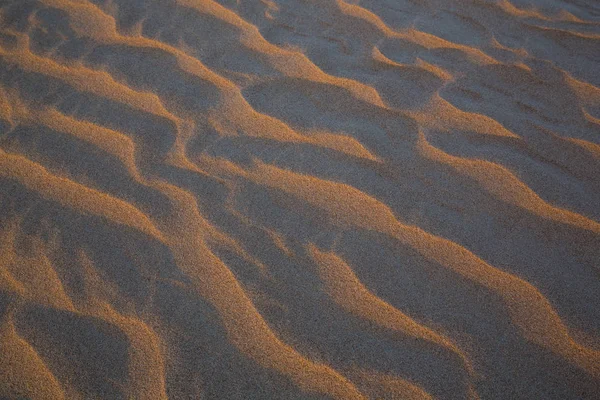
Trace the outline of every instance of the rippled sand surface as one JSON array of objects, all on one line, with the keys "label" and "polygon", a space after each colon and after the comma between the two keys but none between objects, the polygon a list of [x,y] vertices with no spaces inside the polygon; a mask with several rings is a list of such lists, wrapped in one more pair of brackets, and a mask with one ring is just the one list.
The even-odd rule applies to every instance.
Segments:
[{"label": "rippled sand surface", "polygon": [[0,399],[597,399],[600,392],[600,2],[589,0],[0,0]]}]

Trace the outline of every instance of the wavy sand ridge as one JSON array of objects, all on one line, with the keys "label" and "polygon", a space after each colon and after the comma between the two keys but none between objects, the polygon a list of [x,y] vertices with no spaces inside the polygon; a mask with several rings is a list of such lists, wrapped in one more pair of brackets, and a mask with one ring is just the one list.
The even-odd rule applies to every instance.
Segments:
[{"label": "wavy sand ridge", "polygon": [[600,385],[600,178],[600,59],[600,11],[593,1],[483,0],[240,1],[218,0],[11,0],[0,2],[0,354],[0,397],[42,399],[280,398],[389,399],[528,398],[593,399]]}]

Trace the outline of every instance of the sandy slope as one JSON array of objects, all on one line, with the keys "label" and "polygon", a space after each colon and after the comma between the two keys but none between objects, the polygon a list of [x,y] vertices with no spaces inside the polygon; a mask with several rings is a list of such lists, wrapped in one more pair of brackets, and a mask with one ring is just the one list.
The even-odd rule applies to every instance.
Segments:
[{"label": "sandy slope", "polygon": [[0,398],[57,399],[431,399],[594,399],[600,390],[600,3],[589,0],[0,0]]}]

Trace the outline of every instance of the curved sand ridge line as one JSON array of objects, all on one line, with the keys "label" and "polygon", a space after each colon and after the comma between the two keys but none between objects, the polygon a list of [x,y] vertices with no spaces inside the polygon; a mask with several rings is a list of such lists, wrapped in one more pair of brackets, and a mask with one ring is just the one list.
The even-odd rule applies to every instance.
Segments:
[{"label": "curved sand ridge line", "polygon": [[[293,372],[298,368],[294,366],[296,363],[300,363],[300,365],[309,366],[310,362],[304,360],[300,357],[295,355],[296,361],[293,356],[290,361],[287,360],[290,356],[295,354],[292,350],[283,346],[270,332],[266,326],[261,326],[264,332],[260,332],[275,341],[274,346],[284,349],[290,355],[282,359],[280,357],[272,355],[270,356],[267,355],[267,360],[272,357],[276,357],[273,361],[275,364],[275,366],[282,364],[281,368],[285,373],[297,376],[300,384],[306,388],[306,390],[313,390],[312,386],[316,385],[317,387],[322,386],[321,390],[328,392],[330,391],[328,384],[326,379],[323,384],[317,383],[327,378],[322,377],[318,377],[319,374],[315,374],[314,378],[308,377],[308,384],[302,382],[307,378],[304,378],[302,374],[298,374],[298,372]],[[265,357],[265,355],[253,348],[258,345],[260,349],[265,345],[255,344],[247,350],[257,358],[261,358]],[[124,221],[120,214],[116,213],[110,213],[108,218],[115,220],[119,223],[123,223],[127,224],[132,221]],[[235,331],[233,332],[238,332],[244,330],[243,326],[238,328],[240,322],[237,318],[232,320],[235,321],[230,329]],[[65,197],[67,198],[60,202],[62,203],[66,203],[73,207],[77,208],[76,203],[70,201],[70,195],[66,193]],[[321,367],[317,367],[316,371],[321,370],[321,374],[325,373],[328,369]],[[338,395],[335,397],[344,397],[349,394],[344,391]],[[241,301],[246,304],[248,300],[242,297],[237,301]],[[49,111],[45,114],[50,114],[49,117],[56,116],[52,111]],[[48,124],[52,125],[58,122],[55,117],[54,120]],[[337,377],[336,380],[341,380],[340,382],[344,381],[342,377]],[[240,344],[240,347],[244,348],[246,342],[241,342],[245,344]],[[344,387],[344,383],[339,383],[340,387]],[[46,194],[48,191],[41,190],[42,193]],[[179,238],[183,233],[184,235],[183,231],[179,233]],[[54,195],[54,191],[51,191],[50,195]],[[27,172],[25,170],[24,175],[28,176]],[[268,351],[272,354],[278,352]],[[221,310],[221,305],[216,306]],[[262,319],[257,314],[256,318]],[[335,394],[335,390],[339,391],[339,389],[333,389]],[[42,120],[44,120],[44,115],[42,115]],[[57,199],[61,198],[55,196],[53,196]],[[157,233],[157,238],[161,235]],[[217,300],[213,300],[218,304],[219,304]],[[210,287],[216,286],[216,281],[215,284]],[[316,378],[318,381],[313,382]],[[103,208],[111,208],[106,206]],[[246,334],[242,334],[243,338]],[[217,262],[213,260],[212,263]],[[198,218],[196,217],[189,217],[192,218]],[[312,382],[314,385],[309,384]],[[57,118],[60,120],[61,117]],[[35,188],[40,191],[37,187]],[[212,296],[207,296],[210,298]],[[325,377],[328,375],[326,373]],[[358,395],[358,392],[355,393]],[[245,321],[241,321],[242,323]]]},{"label": "curved sand ridge line", "polygon": [[[4,356],[0,362],[0,373],[4,381],[3,388],[3,395],[14,397],[21,395],[42,398],[54,398],[61,399],[65,398],[63,390],[59,381],[52,373],[33,347],[19,335],[14,326],[11,316],[12,310],[5,310],[1,316],[0,337]],[[26,260],[20,259],[15,255],[13,247],[14,231],[8,230],[1,233],[0,244],[3,253],[0,261],[3,267],[0,271],[0,287],[3,292],[19,296],[32,295],[35,300],[57,307],[72,309],[73,305],[65,294],[59,279],[46,258],[42,257],[42,264],[36,253]],[[28,279],[28,281],[17,279],[10,270]],[[12,387],[7,388],[7,381]],[[15,306],[9,305],[13,310]]]},{"label": "curved sand ridge line", "polygon": [[573,212],[554,207],[545,202],[512,174],[504,168],[489,162],[481,160],[471,160],[449,155],[430,145],[421,133],[420,148],[424,155],[439,162],[446,164],[477,181],[486,190],[503,201],[516,205],[542,217],[566,224],[572,225],[597,234],[600,233],[600,223]]},{"label": "curved sand ridge line", "polygon": [[[348,80],[329,76],[321,71],[313,64],[300,54],[280,49],[264,40],[255,27],[240,18],[226,8],[213,1],[180,0],[177,4],[215,17],[242,30],[241,41],[252,49],[268,56],[274,64],[287,76],[308,77],[312,80],[339,85],[348,88],[352,93],[360,98],[379,106],[384,106],[376,92],[370,87]],[[221,90],[230,89],[236,86],[224,78],[212,72],[198,60],[190,56],[183,51],[161,42],[138,36],[122,36],[116,30],[114,19],[104,13],[98,8],[88,3],[76,3],[70,0],[44,0],[44,3],[71,13],[75,22],[73,28],[84,36],[90,36],[100,42],[109,43],[121,43],[139,46],[155,47],[176,55],[181,67],[219,85]],[[294,73],[295,68],[298,72]]]},{"label": "curved sand ridge line", "polygon": [[267,56],[276,68],[288,77],[306,78],[318,82],[326,83],[346,88],[357,98],[380,107],[385,107],[376,90],[371,87],[349,79],[344,79],[326,74],[309,60],[302,53],[285,50],[273,45],[264,39],[256,27],[242,19],[238,15],[214,1],[178,0],[178,4],[221,18],[226,22],[242,29],[244,33],[240,40],[251,49]]},{"label": "curved sand ridge line", "polygon": [[[316,390],[331,394],[338,398],[361,397],[358,391],[342,377],[324,366],[316,365],[303,358],[276,338],[253,307],[229,271],[217,258],[209,256],[210,252],[202,240],[203,233],[199,233],[192,223],[200,218],[196,211],[188,210],[190,203],[195,205],[195,200],[185,196],[178,208],[179,213],[185,213],[181,221],[172,221],[173,225],[178,227],[174,241],[170,246],[178,260],[178,264],[191,278],[198,273],[195,268],[196,263],[214,265],[210,270],[202,272],[195,280],[201,291],[202,295],[211,301],[225,318],[226,326],[235,344],[260,362],[277,369],[290,376],[305,390],[310,391]],[[127,205],[131,210],[125,213],[108,202],[109,196],[97,194],[98,199],[92,197],[93,190],[57,177],[52,178],[43,168],[19,156],[6,155],[5,162],[19,168],[17,172],[7,167],[2,170],[11,178],[18,178],[27,188],[31,188],[44,196],[73,208],[102,215],[113,221],[131,226],[162,240],[162,233],[157,232],[149,220],[138,211]],[[157,183],[155,187],[160,188],[175,201],[180,195],[178,190]],[[184,242],[185,247],[194,242],[198,247],[190,255],[188,249],[179,250],[178,240],[190,236]],[[154,398],[152,392],[145,395],[137,389],[136,393],[144,398]],[[30,170],[14,163],[18,160],[26,166],[30,166]],[[138,220],[147,221],[148,227],[138,224]],[[128,204],[116,199],[111,199],[117,204]],[[256,332],[248,328],[256,325]],[[33,174],[42,177],[30,179]],[[227,293],[227,297],[223,299],[221,293]],[[72,187],[80,187],[75,192]],[[32,172],[34,168],[41,171]],[[307,367],[310,372],[305,374]]]},{"label": "curved sand ridge line", "polygon": [[[316,390],[332,394],[337,398],[362,397],[345,379],[326,367],[313,364],[296,353],[277,339],[265,324],[260,316],[253,308],[225,266],[214,255],[207,263],[222,267],[212,272],[207,270],[197,281],[205,289],[200,292],[212,302],[227,320],[226,326],[235,344],[254,358],[291,376],[304,390],[311,391]],[[133,219],[129,220],[124,214],[111,205],[102,204],[101,200],[77,201],[70,200],[75,196],[71,188],[77,184],[55,177],[56,182],[66,182],[66,191],[54,189],[51,185],[50,190],[45,190],[48,184],[52,185],[53,181],[47,172],[43,172],[46,182],[43,186],[38,179],[33,182],[29,178],[33,174],[26,169],[19,168],[24,185],[54,200],[78,209],[84,201],[83,210],[98,213],[102,210],[107,210],[106,217],[113,221],[134,227],[146,232],[152,232],[161,240],[162,235],[154,230],[154,227],[145,229],[132,221],[148,219],[138,211],[132,215]],[[179,246],[174,243],[170,246],[181,259],[178,263],[191,277],[197,272],[192,266],[199,262],[204,265],[206,254],[200,256],[196,249],[192,259],[188,260],[187,251],[180,256]],[[197,220],[200,216],[192,214],[182,221],[172,223],[180,227],[175,238],[194,234],[195,229],[190,227],[189,221]],[[173,188],[165,190],[163,185],[156,183],[156,188],[162,188],[173,200],[177,198]],[[193,199],[188,198],[179,206],[179,213],[184,212],[189,203],[196,203]],[[20,159],[26,164],[35,164],[20,157],[7,155],[6,163]],[[136,390],[139,396],[146,398],[155,398],[149,395]],[[227,299],[222,299],[216,295],[223,292],[228,293]],[[257,325],[257,332],[248,331],[249,325]],[[8,176],[13,177],[16,173],[7,168],[3,172],[12,173]],[[94,191],[81,186],[81,191],[85,193]],[[235,309],[231,309],[230,301],[233,294]],[[224,291],[215,292],[213,291],[225,284]],[[307,368],[314,370],[306,375],[303,371]],[[191,270],[187,271],[185,265],[190,265]],[[250,314],[250,319],[240,317]],[[205,281],[212,276],[214,277],[208,281],[208,287]],[[95,208],[98,201],[102,207]],[[205,246],[203,252],[210,252]],[[195,240],[199,245],[204,242]],[[190,236],[192,242],[195,236]],[[113,199],[119,204],[119,200]]]},{"label": "curved sand ridge line", "polygon": [[16,51],[10,51],[0,50],[0,54],[7,62],[16,64],[26,70],[46,74],[52,77],[64,80],[78,89],[84,91],[90,91],[111,99],[131,105],[145,112],[177,121],[177,119],[164,108],[157,96],[149,93],[142,93],[136,92],[114,80],[111,75],[98,71],[93,71],[83,67],[73,66],[65,66],[47,58],[40,57],[27,50],[29,40],[27,36],[18,36],[20,43]]},{"label": "curved sand ridge line", "polygon": [[162,235],[153,225],[147,216],[126,202],[112,197],[104,193],[93,190],[64,178],[58,177],[51,174],[43,167],[21,156],[9,154],[0,150],[0,175],[5,179],[13,180],[48,199],[88,213],[104,217],[110,220],[138,230],[160,241]]},{"label": "curved sand ridge line", "polygon": [[[55,378],[45,365],[33,348],[15,332],[14,328],[11,323],[5,322],[0,333],[0,340],[3,345],[4,355],[0,364],[0,370],[4,380],[8,381],[15,382],[14,387],[9,391],[5,389],[3,391],[6,396],[15,396],[25,395],[40,398],[47,398],[64,399],[65,397],[59,381]],[[21,372],[28,371],[28,374]]]},{"label": "curved sand ridge line", "polygon": [[180,215],[171,227],[165,227],[172,240],[169,244],[174,253],[179,267],[191,278],[201,295],[211,301],[220,314],[231,341],[244,352],[266,366],[273,368],[288,376],[303,389],[309,392],[314,391],[328,394],[336,398],[359,398],[363,397],[351,383],[327,366],[311,362],[283,343],[276,337],[257,311],[232,273],[207,247],[203,239],[202,219],[195,207],[195,200],[187,193],[178,188],[162,185],[164,191],[169,192],[173,200],[177,202]]},{"label": "curved sand ridge line", "polygon": [[515,324],[520,327],[523,334],[533,341],[572,360],[578,365],[596,376],[600,373],[598,368],[600,353],[574,342],[556,312],[548,302],[533,286],[519,278],[495,268],[461,246],[445,239],[433,236],[416,227],[408,226],[399,223],[390,209],[371,197],[347,185],[324,181],[313,177],[300,175],[274,167],[258,163],[255,171],[251,172],[250,178],[263,185],[270,186],[291,193],[309,204],[327,211],[331,216],[332,223],[339,225],[344,228],[357,227],[387,234],[412,247],[421,254],[494,291],[504,299]]},{"label": "curved sand ridge line", "polygon": [[[58,275],[46,254],[47,250],[40,239],[30,254],[24,256],[18,254],[13,247],[18,224],[14,224],[12,230],[3,231],[1,241],[3,252],[2,262],[6,269],[3,273],[12,271],[13,288],[2,288],[14,293],[17,297],[7,314],[3,316],[2,335],[2,344],[6,351],[2,361],[3,376],[9,384],[8,390],[3,386],[4,393],[14,397],[25,393],[34,398],[63,398],[72,396],[69,390],[65,392],[40,354],[23,339],[15,328],[13,320],[19,318],[29,304],[38,304],[66,312],[77,318],[84,318],[100,319],[114,326],[127,336],[130,350],[128,368],[130,372],[128,392],[133,396],[139,398],[166,398],[164,383],[164,362],[156,335],[142,322],[136,318],[122,316],[108,305],[99,303],[95,306],[78,310],[82,305],[75,305],[66,293]],[[41,353],[46,353],[47,349],[43,349]],[[1,281],[6,282],[6,276]]]},{"label": "curved sand ridge line", "polygon": [[[348,265],[334,253],[322,252],[313,245],[309,245],[309,251],[319,265],[319,271],[328,291],[335,301],[344,309],[389,330],[406,334],[416,338],[431,342],[445,348],[458,355],[469,373],[474,373],[467,356],[449,339],[421,325],[406,315],[373,294],[361,283]],[[414,386],[409,382],[404,382],[408,393],[420,388]]]},{"label": "curved sand ridge line", "polygon": [[[0,344],[6,357],[0,360],[0,396],[38,398],[309,398],[463,398],[572,396],[576,384],[588,398],[600,375],[593,306],[595,283],[590,274],[600,229],[595,212],[597,180],[581,166],[598,159],[599,89],[590,71],[595,62],[587,53],[598,36],[584,6],[571,5],[559,12],[553,4],[521,8],[509,2],[346,2],[341,0],[318,2],[175,0],[164,7],[149,1],[41,0],[22,6],[9,3],[0,7],[0,226]],[[378,249],[387,241],[446,271],[447,286],[465,295],[458,303],[442,290],[423,297],[423,307],[413,304],[402,290],[386,291],[385,268],[355,261],[345,242],[330,237],[357,238],[365,249]],[[547,248],[547,255],[531,250],[551,270],[546,279],[526,270],[535,264],[510,247],[525,235],[529,246]],[[380,331],[425,342],[437,350],[404,354],[404,340],[391,340]],[[479,289],[487,293],[481,303],[495,310],[483,316],[470,301]],[[563,156],[535,146],[541,143],[573,144]],[[213,43],[195,39],[193,32],[204,24],[214,30]],[[552,189],[564,185],[577,190],[556,205]],[[505,242],[483,244],[472,238],[488,231]],[[515,207],[506,217],[488,207],[499,202]],[[536,37],[524,43],[512,34],[520,28]],[[556,112],[558,92],[565,96],[564,116]],[[466,201],[462,191],[486,200],[480,205]],[[535,174],[540,171],[555,179],[541,186]],[[431,300],[457,308],[432,311]],[[544,143],[529,126],[553,136]],[[474,311],[468,324],[456,316]],[[418,262],[414,269],[438,277]],[[457,146],[436,137],[458,137]],[[466,381],[445,387],[455,376]],[[370,347],[382,353],[369,360]],[[543,382],[524,389],[523,381]],[[526,234],[513,236],[512,224]],[[494,340],[494,328],[505,336]],[[382,251],[386,263],[396,262]]]},{"label": "curved sand ridge line", "polygon": [[7,113],[6,119],[14,126],[19,125],[35,125],[40,124],[56,131],[63,132],[90,143],[105,152],[115,155],[127,167],[130,174],[139,179],[138,173],[135,164],[135,143],[128,137],[120,133],[89,122],[78,120],[67,116],[52,108],[36,109],[26,105],[16,92],[9,95],[0,95],[6,105],[4,109]]},{"label": "curved sand ridge line", "polygon": [[[83,37],[89,36],[100,43],[109,44],[121,44],[142,48],[155,48],[175,56],[181,68],[185,71],[202,79],[207,80],[218,87],[223,99],[211,114],[218,118],[229,116],[227,123],[243,124],[246,134],[272,138],[277,140],[312,144],[333,149],[352,155],[374,159],[376,158],[351,138],[336,134],[300,135],[280,123],[253,111],[242,96],[236,85],[210,70],[197,59],[177,48],[159,41],[146,38],[142,36],[125,36],[117,32],[114,19],[93,5],[86,3],[74,3],[68,0],[44,0],[45,4],[70,13],[75,23],[72,27]],[[365,88],[373,90],[369,87],[355,89],[353,85],[348,86],[345,81],[326,76],[322,72],[315,74],[314,66],[304,59],[300,64],[310,64],[306,72],[302,72],[299,76],[320,82],[339,84],[362,98]],[[185,147],[185,138],[182,131],[173,150],[177,162],[188,165],[181,157]],[[207,9],[200,7],[200,12],[207,12],[222,19],[222,9],[215,4]],[[223,21],[249,30],[249,25],[238,18],[228,17]],[[275,48],[277,54],[282,51],[261,39],[267,48],[259,50],[272,57]],[[290,74],[288,58],[299,56],[296,54],[284,54],[286,61],[282,68],[286,74]],[[245,123],[249,119],[257,119],[258,129],[253,129]],[[143,111],[161,111],[165,107],[161,104]],[[184,3],[188,7],[199,8],[198,2]],[[106,95],[92,86],[90,90],[101,95]],[[174,120],[180,126],[181,120],[175,116]],[[254,30],[250,29],[254,35],[261,35]],[[138,96],[147,96],[143,92]],[[257,40],[249,40],[250,44]],[[224,122],[217,122],[220,126]],[[265,130],[265,125],[270,128]],[[321,75],[321,79],[316,78]]]}]

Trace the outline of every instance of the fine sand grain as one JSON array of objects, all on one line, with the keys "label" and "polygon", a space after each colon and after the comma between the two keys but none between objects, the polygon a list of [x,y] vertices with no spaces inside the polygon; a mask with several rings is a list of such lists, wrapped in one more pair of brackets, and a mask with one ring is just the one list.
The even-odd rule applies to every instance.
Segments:
[{"label": "fine sand grain", "polygon": [[600,395],[600,3],[595,0],[0,0],[0,399],[339,399],[598,399]]}]

